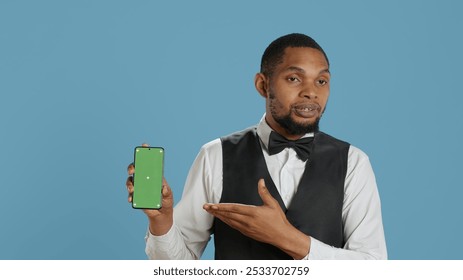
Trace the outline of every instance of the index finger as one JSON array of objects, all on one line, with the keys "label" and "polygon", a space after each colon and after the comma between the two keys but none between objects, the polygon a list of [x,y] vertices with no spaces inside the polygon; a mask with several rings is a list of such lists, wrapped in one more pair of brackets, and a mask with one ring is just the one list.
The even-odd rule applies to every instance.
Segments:
[{"label": "index finger", "polygon": [[250,213],[257,207],[253,205],[249,205],[234,203],[219,203],[217,204],[206,204],[204,207],[205,210],[212,212],[228,212],[249,216],[253,215]]}]

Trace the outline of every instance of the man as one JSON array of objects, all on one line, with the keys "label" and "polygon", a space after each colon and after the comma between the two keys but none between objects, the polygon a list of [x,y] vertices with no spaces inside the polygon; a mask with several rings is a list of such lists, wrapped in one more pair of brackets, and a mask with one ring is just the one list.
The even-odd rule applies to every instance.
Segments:
[{"label": "man", "polygon": [[[329,61],[323,49],[311,38],[302,34],[290,34],[279,38],[270,44],[263,54],[260,73],[255,75],[255,86],[260,95],[266,99],[266,113],[257,126],[210,142],[202,147],[188,175],[182,198],[174,210],[171,190],[165,179],[163,185],[163,208],[159,210],[144,210],[149,219],[149,230],[146,237],[146,254],[153,259],[199,259],[210,237],[214,233],[215,259],[387,259],[387,254],[382,223],[380,202],[373,172],[367,156],[358,149],[319,131],[318,125],[326,106],[329,94],[330,82]],[[130,202],[133,189],[130,175],[127,182]],[[135,168],[130,164],[129,175],[133,174]]]}]

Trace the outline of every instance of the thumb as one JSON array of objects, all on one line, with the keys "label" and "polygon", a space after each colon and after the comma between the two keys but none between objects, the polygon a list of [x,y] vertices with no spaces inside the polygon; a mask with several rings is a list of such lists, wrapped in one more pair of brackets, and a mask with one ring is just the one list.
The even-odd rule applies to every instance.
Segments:
[{"label": "thumb", "polygon": [[171,198],[172,196],[172,191],[169,185],[164,177],[162,179],[162,192],[163,198]]},{"label": "thumb", "polygon": [[173,194],[172,190],[167,182],[163,176],[162,196],[162,203],[163,211],[166,210],[170,209],[171,210],[173,206]]},{"label": "thumb", "polygon": [[271,206],[273,206],[272,207],[276,205],[278,206],[278,202],[275,200],[266,187],[265,182],[263,178],[260,178],[258,182],[258,191],[259,195],[263,201],[264,205]]}]

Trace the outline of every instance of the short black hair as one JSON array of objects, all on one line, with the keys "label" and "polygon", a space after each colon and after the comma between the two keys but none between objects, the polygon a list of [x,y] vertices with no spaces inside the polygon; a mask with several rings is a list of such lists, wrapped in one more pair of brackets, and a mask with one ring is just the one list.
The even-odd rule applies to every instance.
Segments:
[{"label": "short black hair", "polygon": [[321,47],[315,40],[308,36],[304,34],[297,33],[293,33],[278,38],[271,43],[266,49],[262,57],[261,64],[261,71],[265,76],[270,77],[278,64],[282,63],[285,49],[288,47],[304,47],[313,48],[318,50],[322,52],[329,66],[329,61],[327,55]]}]

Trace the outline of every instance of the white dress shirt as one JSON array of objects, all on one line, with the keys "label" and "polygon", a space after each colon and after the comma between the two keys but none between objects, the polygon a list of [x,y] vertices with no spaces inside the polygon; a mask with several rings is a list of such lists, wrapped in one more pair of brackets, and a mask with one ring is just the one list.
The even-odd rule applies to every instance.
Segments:
[{"label": "white dress shirt", "polygon": [[[222,178],[222,146],[219,138],[206,144],[202,147],[191,168],[186,181],[182,198],[174,208],[174,226],[163,236],[154,236],[148,231],[146,237],[146,253],[150,259],[199,259],[211,237],[211,229],[214,217],[202,208],[205,203],[219,203],[221,197],[223,185]],[[345,181],[342,215],[344,236],[346,242],[343,248],[336,248],[323,243],[312,237],[310,251],[304,259],[388,259],[382,222],[380,201],[374,174],[367,155],[357,148],[350,146],[348,156],[347,171]],[[296,192],[306,164],[299,159],[293,149],[287,148],[275,155],[269,155],[267,148],[271,129],[266,122],[264,115],[257,127],[257,134],[261,140],[264,157],[272,179],[287,208],[290,204],[292,199]],[[314,134],[307,134],[303,137],[310,137]]]}]

